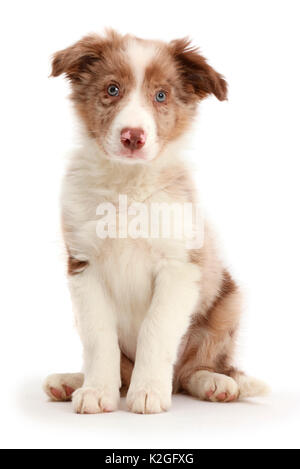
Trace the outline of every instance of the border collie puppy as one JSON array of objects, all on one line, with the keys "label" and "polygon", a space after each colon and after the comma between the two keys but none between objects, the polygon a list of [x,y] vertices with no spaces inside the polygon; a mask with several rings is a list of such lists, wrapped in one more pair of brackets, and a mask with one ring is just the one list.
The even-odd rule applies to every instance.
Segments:
[{"label": "border collie puppy", "polygon": [[[64,239],[68,256],[68,279],[76,320],[84,351],[84,373],[52,375],[46,379],[44,389],[52,400],[72,400],[75,412],[89,414],[118,410],[121,387],[127,394],[127,406],[130,411],[138,413],[158,413],[170,409],[172,392],[184,392],[203,400],[218,402],[231,402],[237,399],[264,393],[266,385],[245,375],[233,366],[234,345],[241,312],[240,291],[219,258],[212,233],[206,222],[202,223],[202,245],[188,245],[186,232],[184,237],[153,235],[141,231],[139,237],[136,216],[139,208],[139,225],[143,224],[149,213],[159,204],[180,206],[195,205],[197,201],[190,172],[184,160],[185,138],[194,119],[199,101],[212,94],[222,102],[227,96],[227,85],[223,77],[212,68],[187,39],[174,40],[169,43],[137,38],[130,35],[122,36],[111,30],[104,36],[88,35],[73,45],[55,54],[52,63],[52,76],[66,75],[70,82],[74,107],[83,127],[82,144],[73,154],[64,179],[61,201]],[[135,221],[135,231],[131,225],[131,233],[125,233],[120,218],[127,214],[120,206],[120,196],[129,204],[127,225]],[[104,230],[103,214],[115,214]]]}]

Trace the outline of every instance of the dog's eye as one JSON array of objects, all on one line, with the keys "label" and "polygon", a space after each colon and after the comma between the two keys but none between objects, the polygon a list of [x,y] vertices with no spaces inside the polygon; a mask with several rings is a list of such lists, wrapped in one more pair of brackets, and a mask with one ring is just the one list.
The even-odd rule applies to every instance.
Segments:
[{"label": "dog's eye", "polygon": [[163,91],[159,91],[156,95],[155,99],[156,99],[157,102],[161,103],[165,101],[167,96],[166,97],[166,93]]},{"label": "dog's eye", "polygon": [[119,89],[115,84],[114,86],[113,84],[109,86],[107,90],[109,95],[115,97],[119,95]]}]

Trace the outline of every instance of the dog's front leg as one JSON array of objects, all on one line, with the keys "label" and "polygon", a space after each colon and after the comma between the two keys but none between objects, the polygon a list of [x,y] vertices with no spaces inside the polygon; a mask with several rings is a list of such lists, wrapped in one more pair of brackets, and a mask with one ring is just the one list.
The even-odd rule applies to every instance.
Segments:
[{"label": "dog's front leg", "polygon": [[103,287],[97,266],[90,264],[86,270],[70,277],[70,290],[78,327],[84,350],[84,384],[73,395],[73,402],[74,410],[78,413],[96,413],[112,411],[117,409],[119,400],[120,376],[120,353],[118,342],[115,314]]},{"label": "dog's front leg", "polygon": [[130,410],[137,413],[157,413],[167,410],[171,404],[173,369],[176,360],[179,344],[189,325],[191,316],[195,309],[200,294],[198,281],[200,277],[200,272],[198,267],[190,263],[185,263],[174,261],[169,261],[162,266],[155,277],[155,288],[152,302],[149,310],[143,322],[139,333],[135,364],[130,386],[127,397],[127,405]]}]

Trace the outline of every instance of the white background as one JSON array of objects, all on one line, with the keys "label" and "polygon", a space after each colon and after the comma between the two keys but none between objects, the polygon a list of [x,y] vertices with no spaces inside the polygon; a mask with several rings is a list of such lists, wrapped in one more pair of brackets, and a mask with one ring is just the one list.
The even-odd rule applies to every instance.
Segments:
[{"label": "white background", "polygon": [[[299,114],[300,110],[299,23],[299,2],[288,0],[214,1],[141,0],[87,1],[27,1],[2,2],[1,7],[1,162],[0,179],[1,201],[1,325],[0,329],[1,383],[0,445],[4,447],[49,448],[175,447],[180,448],[299,447],[300,388],[299,361],[300,297],[299,293],[300,237],[299,208]],[[211,97],[202,103],[196,133],[189,153],[199,169],[195,173],[204,204],[219,233],[225,256],[235,276],[245,289],[247,300],[241,334],[238,359],[246,371],[267,381],[274,389],[270,397],[229,405],[203,403],[184,396],[175,397],[172,409],[168,414],[153,416],[136,416],[123,410],[114,414],[90,416],[73,415],[70,404],[49,403],[41,390],[41,382],[49,372],[78,371],[81,366],[81,347],[75,330],[65,276],[65,266],[59,226],[59,189],[65,163],[64,156],[74,143],[74,128],[71,108],[67,100],[68,85],[62,78],[50,79],[50,54],[69,45],[88,32],[101,32],[106,25],[147,38],[170,39],[190,35],[216,69],[224,74],[229,84],[229,101],[222,103]]]}]

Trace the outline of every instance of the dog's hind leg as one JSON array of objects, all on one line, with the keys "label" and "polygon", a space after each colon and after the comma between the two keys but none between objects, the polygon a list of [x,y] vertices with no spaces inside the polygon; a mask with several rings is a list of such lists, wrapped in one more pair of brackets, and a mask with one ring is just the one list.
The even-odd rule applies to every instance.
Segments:
[{"label": "dog's hind leg", "polygon": [[67,374],[55,374],[48,376],[44,383],[43,388],[45,392],[51,400],[56,401],[67,401],[71,400],[73,392],[82,386],[84,378],[84,376],[82,373],[69,373]]},{"label": "dog's hind leg", "polygon": [[[70,401],[72,398],[72,394],[83,385],[84,377],[83,373],[71,373],[66,374],[55,374],[48,376],[44,383],[43,388],[45,392],[51,400],[56,401]],[[123,354],[121,356],[121,374],[122,382],[121,395],[126,395],[130,384],[131,376],[134,364]]]},{"label": "dog's hind leg", "polygon": [[205,315],[196,314],[186,337],[186,344],[184,352],[176,367],[175,376],[175,390],[183,390],[200,399],[216,402],[231,402],[237,399],[265,394],[268,388],[263,382],[247,376],[232,366],[235,346],[235,337],[238,326],[241,308],[240,292],[228,273],[224,272],[223,284],[216,299]]}]

